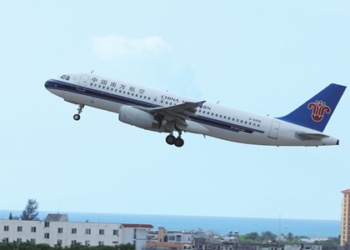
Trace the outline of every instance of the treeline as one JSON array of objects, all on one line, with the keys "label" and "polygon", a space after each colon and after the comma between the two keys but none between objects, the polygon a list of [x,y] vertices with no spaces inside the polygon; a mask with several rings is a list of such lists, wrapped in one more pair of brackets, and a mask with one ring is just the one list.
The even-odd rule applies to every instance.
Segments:
[{"label": "treeline", "polygon": [[[260,234],[254,232],[239,236],[239,242],[246,243],[279,243],[277,242],[292,244],[301,244],[300,240],[308,238],[309,237],[303,236],[294,236],[291,232],[286,235],[284,235],[278,236],[269,231],[264,231]],[[313,244],[322,245],[329,245],[336,246],[340,245],[340,237],[336,238],[330,238],[329,240],[323,241],[317,241],[313,242]]]},{"label": "treeline", "polygon": [[69,247],[63,247],[59,245],[55,245],[54,248],[47,244],[35,244],[31,242],[27,241],[28,242],[16,243],[18,242],[7,243],[3,243],[5,242],[0,243],[0,250],[15,250],[13,249],[20,250],[50,250],[55,249],[76,250],[135,250],[135,246],[129,243],[127,244],[122,244],[114,246],[84,246],[79,243],[76,244]]}]

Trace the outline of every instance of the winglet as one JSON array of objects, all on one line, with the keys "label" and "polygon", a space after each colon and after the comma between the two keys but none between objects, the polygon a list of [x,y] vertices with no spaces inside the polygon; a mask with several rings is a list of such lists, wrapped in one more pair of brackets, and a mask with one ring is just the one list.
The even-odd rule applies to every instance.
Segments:
[{"label": "winglet", "polygon": [[207,101],[200,101],[202,102],[198,102],[196,103],[197,107],[198,107],[202,108],[203,104]]}]

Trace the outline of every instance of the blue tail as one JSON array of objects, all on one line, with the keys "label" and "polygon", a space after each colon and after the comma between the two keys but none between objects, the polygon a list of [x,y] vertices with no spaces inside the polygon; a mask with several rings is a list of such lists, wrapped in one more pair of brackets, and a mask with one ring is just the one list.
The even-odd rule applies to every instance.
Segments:
[{"label": "blue tail", "polygon": [[277,118],[278,119],[313,129],[318,131],[323,132],[338,103],[346,88],[347,87],[332,83],[327,87],[306,102],[295,110],[289,114],[283,117]]}]

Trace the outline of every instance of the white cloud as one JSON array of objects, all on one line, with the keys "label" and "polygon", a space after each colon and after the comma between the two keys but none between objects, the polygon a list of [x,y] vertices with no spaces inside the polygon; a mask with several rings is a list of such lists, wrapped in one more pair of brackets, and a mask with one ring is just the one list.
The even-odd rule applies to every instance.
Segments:
[{"label": "white cloud", "polygon": [[173,47],[166,43],[161,37],[155,36],[148,37],[144,39],[132,39],[121,36],[108,35],[110,36],[96,37],[92,37],[93,46],[93,50],[95,54],[99,57],[103,58],[124,57],[139,55],[149,51],[153,52],[157,52],[167,50],[171,50]]}]

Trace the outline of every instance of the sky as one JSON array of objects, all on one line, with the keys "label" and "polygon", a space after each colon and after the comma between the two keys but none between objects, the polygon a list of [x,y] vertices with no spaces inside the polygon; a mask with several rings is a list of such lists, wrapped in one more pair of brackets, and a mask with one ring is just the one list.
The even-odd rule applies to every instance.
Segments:
[{"label": "sky", "polygon": [[1,116],[0,149],[1,184],[0,193],[0,210],[23,210],[28,199],[36,199],[39,203],[39,211],[214,216],[260,218],[276,218],[341,220],[341,191],[350,188],[350,142],[349,117],[350,93],[347,89],[324,132],[339,139],[340,146],[318,147],[276,147],[245,145],[188,133],[184,134],[185,145],[181,149],[165,144],[166,134],[150,132],[119,122],[118,114],[85,107],[79,122],[72,120],[78,106],[66,102],[46,90],[44,86],[45,81],[67,72],[89,72],[93,70],[96,74],[173,92],[259,114],[280,117],[292,111],[330,83],[349,86],[350,74],[350,1],[344,1],[150,1],[6,1],[1,2],[0,29]]}]

